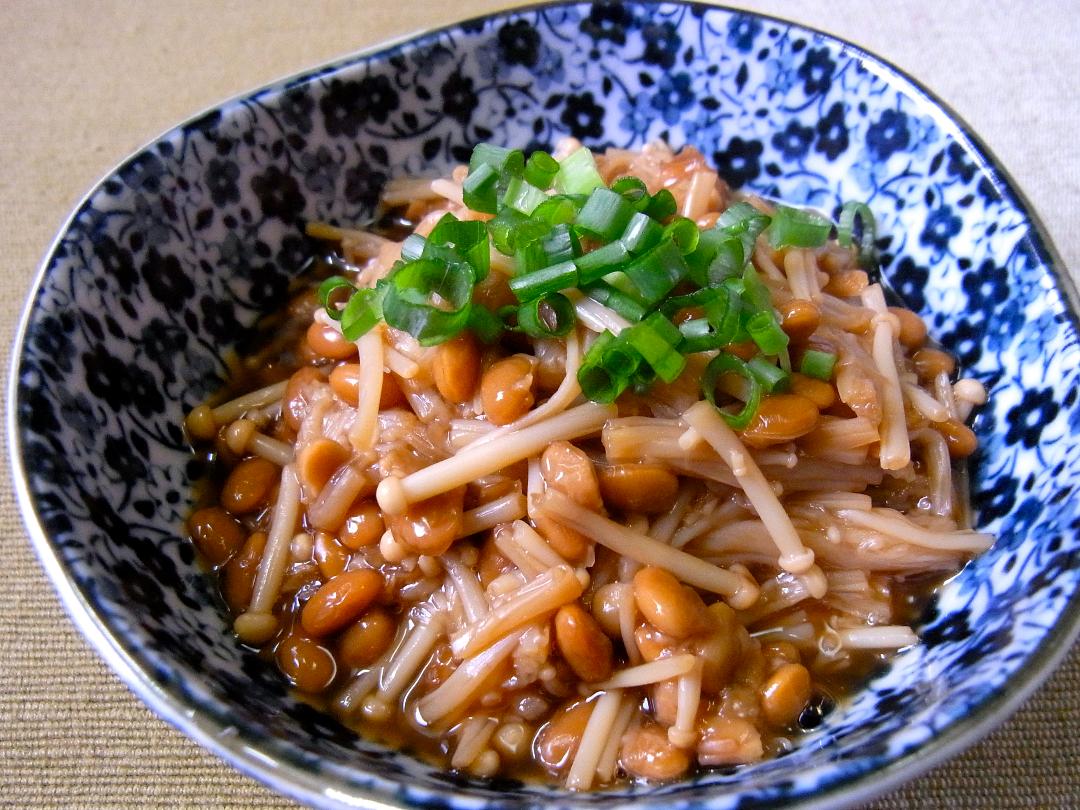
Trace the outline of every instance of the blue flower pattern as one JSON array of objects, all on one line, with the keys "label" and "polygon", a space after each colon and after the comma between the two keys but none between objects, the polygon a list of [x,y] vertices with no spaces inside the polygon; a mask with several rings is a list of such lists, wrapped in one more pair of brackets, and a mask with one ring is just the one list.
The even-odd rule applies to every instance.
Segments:
[{"label": "blue flower pattern", "polygon": [[73,217],[50,259],[27,326],[17,396],[23,462],[42,525],[84,599],[167,695],[198,705],[206,723],[238,728],[241,742],[309,771],[337,789],[419,806],[569,801],[556,790],[514,783],[492,786],[440,774],[416,760],[360,739],[289,696],[271,668],[233,643],[180,534],[199,465],[191,463],[179,427],[184,412],[222,384],[230,350],[241,343],[260,312],[275,306],[306,250],[297,226],[310,218],[346,224],[365,220],[388,177],[447,171],[479,140],[548,146],[570,133],[592,144],[637,147],[662,134],[675,146],[691,142],[715,161],[724,177],[748,191],[803,202],[831,211],[848,198],[867,201],[878,219],[884,276],[898,294],[928,318],[935,336],[991,388],[991,401],[975,421],[982,446],[971,471],[977,524],[1002,538],[941,591],[919,628],[925,643],[903,653],[863,691],[846,701],[782,759],[658,788],[627,787],[586,800],[598,806],[632,800],[646,807],[762,806],[820,795],[906,757],[1008,687],[1076,599],[1080,550],[1080,419],[1078,326],[1061,293],[1052,259],[1013,190],[961,128],[903,77],[829,37],[765,18],[690,5],[635,3],[554,6],[504,13],[322,69],[228,104],[167,134],[104,181]]}]

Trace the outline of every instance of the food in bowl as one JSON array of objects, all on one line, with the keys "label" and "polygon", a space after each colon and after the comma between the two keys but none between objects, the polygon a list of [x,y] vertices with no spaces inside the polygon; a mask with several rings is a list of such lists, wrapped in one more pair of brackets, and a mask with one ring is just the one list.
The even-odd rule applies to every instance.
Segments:
[{"label": "food in bowl", "polygon": [[927,344],[927,327],[913,311],[887,305],[885,291],[872,277],[873,220],[863,204],[844,205],[837,226],[819,214],[732,192],[693,148],[591,151],[567,140],[551,155],[480,145],[450,179],[393,181],[384,193],[381,229],[358,231],[313,223],[308,233],[336,245],[278,317],[265,348],[243,360],[226,402],[193,410],[186,427],[223,468],[219,487],[189,521],[192,540],[213,567],[241,641],[265,652],[295,687],[368,736],[409,748],[448,767],[478,776],[545,774],[576,791],[622,780],[668,781],[700,768],[742,765],[783,752],[888,653],[917,642],[910,618],[931,589],[994,540],[969,528],[960,462],[977,448],[967,420],[986,395],[981,383],[957,377],[954,358]]}]

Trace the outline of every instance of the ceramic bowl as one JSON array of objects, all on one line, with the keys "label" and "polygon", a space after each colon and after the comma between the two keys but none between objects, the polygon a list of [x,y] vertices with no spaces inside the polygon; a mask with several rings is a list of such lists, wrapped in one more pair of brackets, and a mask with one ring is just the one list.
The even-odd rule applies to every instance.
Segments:
[{"label": "ceramic bowl", "polygon": [[[345,59],[229,101],[166,133],[102,180],[75,211],[47,255],[24,316],[13,365],[9,428],[18,496],[37,552],[75,622],[112,667],[154,711],[241,770],[292,796],[316,805],[480,806],[513,803],[728,808],[785,804],[837,804],[864,799],[960,750],[1009,713],[1048,672],[1077,633],[1080,539],[1080,353],[1074,292],[1034,214],[988,151],[949,110],[903,73],[846,42],[777,20],[696,4],[546,5],[477,19]],[[981,445],[970,476],[976,525],[999,535],[996,545],[948,583],[916,624],[921,639],[780,758],[659,787],[624,787],[587,796],[510,780],[468,781],[362,739],[290,696],[274,668],[237,644],[210,579],[199,569],[182,527],[200,467],[191,459],[180,427],[184,413],[221,385],[228,355],[242,347],[258,314],[273,309],[311,248],[300,233],[303,221],[363,222],[388,177],[445,172],[484,139],[536,149],[569,134],[598,146],[639,147],[652,138],[696,145],[737,187],[830,211],[847,199],[867,200],[878,217],[884,276],[992,395],[975,422]]]}]

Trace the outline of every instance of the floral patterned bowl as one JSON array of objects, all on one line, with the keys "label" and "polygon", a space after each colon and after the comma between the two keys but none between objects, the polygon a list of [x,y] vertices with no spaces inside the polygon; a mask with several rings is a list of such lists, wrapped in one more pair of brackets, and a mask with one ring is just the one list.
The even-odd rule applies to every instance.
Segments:
[{"label": "floral patterned bowl", "polygon": [[[1077,633],[1080,538],[1080,349],[1074,292],[1031,210],[989,153],[951,113],[907,76],[845,42],[777,20],[692,4],[554,4],[474,20],[344,60],[230,101],[164,134],[97,185],[67,223],[44,264],[22,322],[10,390],[9,428],[18,496],[37,552],[75,622],[130,687],[156,712],[243,771],[294,797],[322,806],[617,805],[723,808],[782,804],[835,805],[867,798],[968,745],[1017,706],[1059,659]],[[350,224],[365,219],[388,177],[445,171],[481,139],[539,148],[569,133],[591,144],[636,147],[656,137],[700,147],[734,185],[831,210],[845,199],[867,200],[879,218],[885,277],[993,395],[976,422],[981,445],[971,476],[976,523],[999,536],[996,546],[948,583],[917,624],[922,639],[780,759],[660,787],[625,787],[585,797],[509,780],[470,782],[363,740],[290,696],[274,670],[235,642],[213,586],[197,566],[182,527],[199,466],[189,457],[180,426],[184,412],[221,385],[229,353],[241,351],[256,316],[274,307],[309,250],[299,224],[311,218]]]}]

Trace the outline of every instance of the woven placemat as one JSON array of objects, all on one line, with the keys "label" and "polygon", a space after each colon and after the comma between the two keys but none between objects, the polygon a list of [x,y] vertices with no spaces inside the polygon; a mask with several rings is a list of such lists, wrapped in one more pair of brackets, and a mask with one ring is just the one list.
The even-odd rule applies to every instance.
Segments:
[{"label": "woven placemat", "polygon": [[[65,215],[96,179],[133,149],[170,125],[216,101],[362,46],[503,6],[502,2],[413,0],[294,3],[281,0],[155,2],[7,0],[0,8],[0,259],[0,334],[11,336],[35,267]],[[76,634],[29,548],[5,467],[0,485],[0,527],[4,551],[0,579],[0,805],[14,807],[285,807],[294,806],[208,754],[148,712]],[[1080,260],[1080,228],[1072,211],[1080,186],[1080,169],[1070,135],[1080,122],[1074,91],[1080,23],[1068,5],[1045,2],[1017,6],[968,0],[946,4],[926,0],[885,3],[836,0],[829,2],[759,2],[742,4],[838,33],[892,60],[932,87],[967,119],[1004,161],[1044,217],[1069,268]],[[961,756],[873,804],[873,808],[1080,807],[1080,784],[1073,764],[1080,760],[1080,657],[1075,650],[1060,670],[1004,727]]]}]

